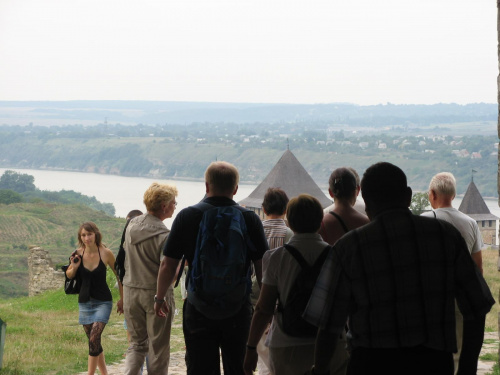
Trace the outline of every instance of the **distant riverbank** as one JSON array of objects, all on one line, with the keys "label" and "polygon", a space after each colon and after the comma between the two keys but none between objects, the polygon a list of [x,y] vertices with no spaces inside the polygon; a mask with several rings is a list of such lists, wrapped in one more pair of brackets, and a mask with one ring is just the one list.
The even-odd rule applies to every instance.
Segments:
[{"label": "distant riverbank", "polygon": [[[93,173],[51,170],[41,170],[10,168],[0,168],[0,176],[7,170],[12,170],[34,176],[36,187],[42,190],[58,191],[63,190],[73,190],[89,196],[95,196],[100,202],[111,203],[115,206],[117,217],[125,217],[128,212],[133,209],[145,210],[142,201],[143,193],[151,183],[155,181],[177,185],[179,193],[176,212],[183,208],[196,203],[203,198],[205,191],[203,179],[168,179],[119,176]],[[239,201],[245,198],[256,188],[257,184],[240,183],[235,200]],[[498,200],[489,198],[484,200],[493,215],[500,217],[500,209],[498,205]],[[458,196],[453,202],[454,207],[458,208],[463,197]],[[322,187],[323,192],[327,195],[327,188]],[[170,219],[165,222],[169,224]]]}]

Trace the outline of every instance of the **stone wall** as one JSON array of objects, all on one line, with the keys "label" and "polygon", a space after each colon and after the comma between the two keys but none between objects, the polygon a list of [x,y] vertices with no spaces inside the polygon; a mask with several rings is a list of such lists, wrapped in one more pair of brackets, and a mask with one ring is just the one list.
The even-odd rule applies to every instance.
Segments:
[{"label": "stone wall", "polygon": [[65,278],[64,274],[61,270],[56,271],[53,266],[51,259],[47,251],[38,246],[31,246],[29,250],[30,251],[28,259],[29,275],[29,296],[35,296],[47,290],[57,289],[63,287]]},{"label": "stone wall", "polygon": [[493,229],[486,229],[480,228],[480,230],[484,244],[487,245],[497,245],[496,242],[496,229],[492,228]]}]

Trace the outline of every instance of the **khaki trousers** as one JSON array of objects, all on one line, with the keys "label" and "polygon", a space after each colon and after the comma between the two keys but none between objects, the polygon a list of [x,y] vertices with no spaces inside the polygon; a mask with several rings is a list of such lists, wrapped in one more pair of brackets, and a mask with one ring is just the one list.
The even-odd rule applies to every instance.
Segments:
[{"label": "khaki trousers", "polygon": [[160,318],[155,315],[154,310],[154,299],[155,291],[124,286],[124,309],[125,317],[130,335],[130,345],[126,353],[125,370],[124,375],[138,375],[147,355],[148,357],[148,373],[151,375],[167,375],[170,356],[170,340],[171,328],[175,310],[175,305],[172,286],[167,292],[166,296],[169,313],[166,318]]}]

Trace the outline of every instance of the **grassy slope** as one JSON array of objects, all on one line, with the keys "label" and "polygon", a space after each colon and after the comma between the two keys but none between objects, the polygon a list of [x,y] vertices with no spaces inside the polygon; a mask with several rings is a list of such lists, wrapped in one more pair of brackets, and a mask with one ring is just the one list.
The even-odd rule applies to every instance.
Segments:
[{"label": "grassy slope", "polygon": [[[34,374],[71,375],[87,370],[88,346],[86,337],[82,328],[78,323],[78,309],[77,296],[67,296],[60,290],[47,292],[40,296],[31,298],[23,297],[0,301],[0,318],[7,323],[7,329],[3,367],[0,371],[0,375],[30,375]],[[123,315],[119,316],[114,307],[110,320],[103,333],[102,343],[107,363],[114,363],[122,360],[127,346],[126,332],[123,326]],[[171,348],[172,352],[178,351],[184,346],[181,327],[182,317],[182,307],[179,293],[177,289],[176,303],[180,311],[175,319],[172,331],[172,339]],[[114,302],[118,301],[118,291],[112,287],[115,282],[114,277],[108,271],[108,283],[112,289]]]},{"label": "grassy slope", "polygon": [[103,213],[80,205],[66,205],[42,203],[21,203],[9,205],[0,205],[0,298],[5,298],[11,296],[27,295],[28,275],[27,259],[29,252],[28,248],[32,245],[38,245],[48,250],[54,264],[67,263],[67,258],[77,245],[71,246],[71,238],[77,244],[77,233],[80,223],[87,221],[94,221],[98,226],[103,236],[103,242],[116,254],[125,220],[110,217]]}]

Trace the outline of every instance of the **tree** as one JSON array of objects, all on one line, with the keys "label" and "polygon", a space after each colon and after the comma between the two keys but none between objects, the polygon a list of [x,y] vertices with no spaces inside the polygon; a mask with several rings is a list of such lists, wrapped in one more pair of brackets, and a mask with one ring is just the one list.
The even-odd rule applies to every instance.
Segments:
[{"label": "tree", "polygon": [[34,182],[34,177],[30,175],[26,174],[21,174],[11,170],[7,170],[0,178],[0,189],[5,189],[12,190],[19,193],[23,193],[29,191],[35,191],[36,189]]},{"label": "tree", "polygon": [[6,204],[6,205],[15,203],[19,203],[23,201],[23,196],[20,194],[12,190],[3,189],[1,190],[0,191],[0,204]]},{"label": "tree", "polygon": [[427,192],[417,192],[413,194],[411,201],[410,210],[411,210],[413,214],[418,215],[422,214],[430,204],[428,199],[428,195]]}]

